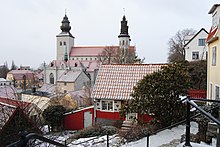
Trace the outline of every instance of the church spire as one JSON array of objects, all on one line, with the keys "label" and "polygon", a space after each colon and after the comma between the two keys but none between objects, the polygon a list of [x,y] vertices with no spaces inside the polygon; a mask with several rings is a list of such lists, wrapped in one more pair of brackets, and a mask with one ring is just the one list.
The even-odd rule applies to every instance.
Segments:
[{"label": "church spire", "polygon": [[121,31],[119,37],[118,35],[119,39],[121,37],[130,37],[128,33],[128,28],[127,21],[125,15],[124,15],[121,22]]},{"label": "church spire", "polygon": [[68,33],[71,29],[70,23],[66,14],[65,14],[64,18],[63,16],[62,25],[61,24],[60,28],[62,31],[63,32],[67,32]]}]

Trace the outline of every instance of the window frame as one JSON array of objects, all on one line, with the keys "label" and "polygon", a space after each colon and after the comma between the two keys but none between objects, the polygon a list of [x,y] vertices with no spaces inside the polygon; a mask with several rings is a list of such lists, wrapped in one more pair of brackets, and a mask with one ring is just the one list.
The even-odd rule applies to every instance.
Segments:
[{"label": "window frame", "polygon": [[[105,111],[114,112],[114,100],[102,100],[100,101],[101,107],[100,105],[100,110]],[[105,108],[102,107],[105,106]],[[104,104],[105,104],[105,105],[104,106]]]},{"label": "window frame", "polygon": [[217,58],[217,46],[213,46],[212,49],[212,55],[211,53],[212,57],[211,60],[212,58],[212,66],[216,66],[216,61],[217,63],[216,59],[217,60],[216,56]]},{"label": "window frame", "polygon": [[[220,86],[219,85],[215,85],[215,99],[218,100],[220,99]],[[218,90],[217,91],[217,89],[218,89]]]},{"label": "window frame", "polygon": [[[192,60],[199,60],[199,51],[192,51]],[[198,58],[195,58],[196,57]]]},{"label": "window frame", "polygon": [[198,38],[198,46],[205,46],[205,39],[204,38],[200,38],[199,40]]}]

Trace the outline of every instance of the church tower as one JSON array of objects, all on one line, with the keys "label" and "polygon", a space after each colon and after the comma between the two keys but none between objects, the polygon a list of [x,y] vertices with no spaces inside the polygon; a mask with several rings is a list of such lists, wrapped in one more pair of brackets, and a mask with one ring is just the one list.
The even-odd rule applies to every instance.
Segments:
[{"label": "church tower", "polygon": [[121,49],[125,49],[124,50],[129,48],[131,39],[130,38],[129,34],[128,33],[128,28],[127,21],[125,15],[124,15],[122,20],[121,23],[121,31],[119,37],[118,35],[119,41],[119,46]]},{"label": "church tower", "polygon": [[57,60],[65,60],[65,61],[69,60],[70,53],[71,49],[74,45],[74,37],[70,32],[71,28],[70,23],[66,14],[65,14],[64,18],[63,16],[62,25],[61,24],[60,28],[62,32],[58,35],[56,36],[57,44]]}]

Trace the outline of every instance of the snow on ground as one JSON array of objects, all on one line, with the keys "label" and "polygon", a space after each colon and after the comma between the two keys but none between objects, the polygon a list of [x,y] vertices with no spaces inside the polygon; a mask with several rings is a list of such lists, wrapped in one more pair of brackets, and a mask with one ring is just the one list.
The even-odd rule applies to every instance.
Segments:
[{"label": "snow on ground", "polygon": [[[185,125],[179,125],[179,126],[172,129],[168,129],[151,136],[150,137],[150,142],[149,146],[152,147],[158,147],[162,145],[167,144],[176,139],[180,139],[181,137],[181,135],[185,134]],[[105,136],[98,137],[82,138],[79,139],[71,142],[71,143],[68,144],[69,147],[73,146],[76,147],[84,147],[86,146],[91,147],[89,146],[96,147],[103,147],[107,146],[107,141],[106,143],[107,138],[106,134]],[[146,146],[147,139],[146,137],[137,141],[128,143],[122,145],[122,140],[116,135],[112,135],[114,136],[109,136],[109,146],[112,147],[142,147]],[[55,140],[61,143],[65,143],[63,142],[69,137],[67,136],[73,135],[72,133],[68,134],[69,133],[64,133],[63,135],[59,135]],[[194,134],[196,134],[198,131],[198,127],[197,123],[193,122],[191,122],[191,127],[190,132]],[[203,144],[205,143],[199,144],[192,143],[190,144],[194,147],[212,147],[208,145]],[[182,147],[184,143],[178,145],[178,142],[176,147]]]}]

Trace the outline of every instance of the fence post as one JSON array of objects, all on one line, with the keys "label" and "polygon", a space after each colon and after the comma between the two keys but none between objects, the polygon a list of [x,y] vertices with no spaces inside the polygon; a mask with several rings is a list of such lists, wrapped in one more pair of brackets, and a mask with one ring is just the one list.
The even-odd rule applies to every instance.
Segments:
[{"label": "fence post", "polygon": [[107,130],[107,147],[109,147],[109,134]]},{"label": "fence post", "polygon": [[147,147],[149,147],[149,136],[150,136],[148,132],[147,134]]},{"label": "fence post", "polygon": [[186,130],[185,141],[185,145],[184,143],[183,147],[192,147],[190,143],[190,106],[189,99],[187,99],[187,109],[186,124]]}]

